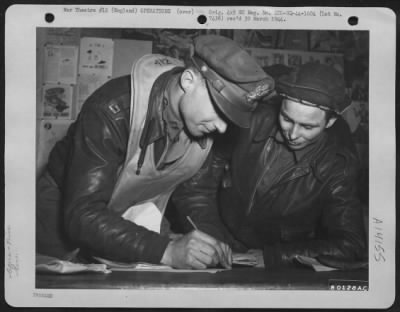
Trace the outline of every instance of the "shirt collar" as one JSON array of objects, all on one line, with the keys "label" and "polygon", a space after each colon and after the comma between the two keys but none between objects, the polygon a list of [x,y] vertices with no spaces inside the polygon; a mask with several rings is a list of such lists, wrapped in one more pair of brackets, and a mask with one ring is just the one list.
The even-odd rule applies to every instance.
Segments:
[{"label": "shirt collar", "polygon": [[[165,106],[162,114],[164,122],[164,128],[167,135],[171,143],[175,143],[179,141],[179,137],[182,130],[183,132],[184,125],[183,121],[174,114],[167,98],[164,96]],[[195,141],[199,144],[202,149],[205,149],[207,144],[207,137],[195,138]]]},{"label": "shirt collar", "polygon": [[165,104],[164,109],[162,113],[162,118],[164,122],[164,130],[166,130],[166,134],[168,135],[169,140],[173,143],[178,141],[180,132],[182,131],[184,126],[182,120],[180,119],[173,113],[171,105],[169,105],[169,101],[165,95],[164,97],[164,102]]},{"label": "shirt collar", "polygon": [[[149,145],[161,138],[166,137],[171,143],[175,143],[179,141],[179,136],[184,127],[184,122],[172,112],[172,108],[169,104],[170,102],[166,91],[168,90],[169,83],[174,73],[172,72],[166,75],[162,75],[157,79],[153,85],[149,101],[149,109],[152,107],[151,113],[148,120],[146,120],[151,126],[149,130],[147,145]],[[195,139],[203,150],[206,146],[207,142],[206,138]],[[167,82],[163,79],[169,80]]]},{"label": "shirt collar", "polygon": [[318,147],[324,139],[326,135],[325,132],[321,134],[317,141],[312,144],[307,146],[302,149],[298,150],[291,150],[291,149],[287,147],[285,140],[281,132],[282,131],[277,130],[274,136],[273,134],[269,135],[274,138],[277,143],[284,145],[285,148],[293,154],[296,163],[297,163],[305,157],[305,155],[310,153],[318,148]]}]

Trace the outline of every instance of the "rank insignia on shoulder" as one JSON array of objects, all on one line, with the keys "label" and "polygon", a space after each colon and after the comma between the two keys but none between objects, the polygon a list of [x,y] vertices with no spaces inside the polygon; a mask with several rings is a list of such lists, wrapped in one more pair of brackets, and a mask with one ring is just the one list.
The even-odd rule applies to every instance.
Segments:
[{"label": "rank insignia on shoulder", "polygon": [[168,65],[172,64],[171,60],[169,58],[165,57],[166,58],[159,58],[155,60],[155,64],[158,65],[162,66],[164,65]]},{"label": "rank insignia on shoulder", "polygon": [[121,111],[120,108],[117,103],[113,102],[114,103],[111,103],[108,107],[111,112],[115,114],[119,113]]}]

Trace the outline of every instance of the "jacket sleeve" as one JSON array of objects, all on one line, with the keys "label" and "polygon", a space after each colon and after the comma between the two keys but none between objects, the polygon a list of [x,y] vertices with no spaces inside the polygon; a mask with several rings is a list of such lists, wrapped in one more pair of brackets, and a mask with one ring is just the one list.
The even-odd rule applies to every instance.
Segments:
[{"label": "jacket sleeve", "polygon": [[186,217],[189,216],[196,225],[198,229],[210,235],[215,238],[228,244],[234,249],[242,249],[241,245],[235,241],[227,229],[222,222],[219,213],[217,201],[217,196],[220,185],[223,183],[223,172],[228,163],[229,153],[229,145],[217,139],[214,144],[212,149],[201,169],[190,179],[179,185],[172,195],[172,202],[175,208],[180,222],[185,233],[193,230],[193,226],[187,221]]},{"label": "jacket sleeve", "polygon": [[358,172],[355,158],[346,160],[337,160],[326,172],[327,177],[324,187],[324,191],[320,198],[325,198],[319,202],[322,212],[316,234],[314,239],[293,242],[281,243],[264,247],[264,261],[266,267],[277,266],[292,263],[295,256],[300,255],[317,258],[322,262],[338,268],[346,269],[357,267],[357,263],[363,267],[366,253],[365,231],[364,227],[361,203],[357,197],[356,182]]},{"label": "jacket sleeve", "polygon": [[101,97],[92,96],[84,105],[76,124],[76,128],[69,153],[65,176],[63,183],[64,225],[67,233],[71,240],[81,248],[93,255],[106,258],[111,260],[128,262],[139,261],[158,263],[162,257],[169,239],[126,220],[107,208],[117,177],[118,169],[123,163],[126,152],[129,128],[126,123],[129,118],[114,117],[107,107],[108,103],[101,103]]}]

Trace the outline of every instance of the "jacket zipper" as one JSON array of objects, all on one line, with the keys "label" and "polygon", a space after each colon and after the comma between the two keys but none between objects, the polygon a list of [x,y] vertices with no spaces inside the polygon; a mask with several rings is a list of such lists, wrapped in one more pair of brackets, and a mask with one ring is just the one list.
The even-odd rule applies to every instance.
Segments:
[{"label": "jacket zipper", "polygon": [[[265,174],[270,168],[268,168],[262,172],[258,179],[254,189],[252,193],[251,199],[247,208],[246,215],[249,215],[253,207],[255,194],[261,181]],[[309,172],[307,170],[307,172],[300,174],[294,174],[288,179],[284,181],[286,182],[291,181],[302,176],[307,173]],[[275,181],[280,181],[283,176],[292,170],[296,170],[301,167],[294,168],[292,167],[287,170],[279,176],[279,178]],[[271,139],[268,139],[267,145],[266,146],[267,152],[269,152],[269,148],[271,144]]]},{"label": "jacket zipper", "polygon": [[[252,208],[254,201],[255,194],[260,183],[265,174],[270,168],[267,167],[258,178],[254,189],[251,196],[249,203],[246,210],[246,215],[249,215],[252,209]],[[271,138],[269,138],[266,145],[265,149],[267,150],[267,154],[269,152],[272,142]]]}]

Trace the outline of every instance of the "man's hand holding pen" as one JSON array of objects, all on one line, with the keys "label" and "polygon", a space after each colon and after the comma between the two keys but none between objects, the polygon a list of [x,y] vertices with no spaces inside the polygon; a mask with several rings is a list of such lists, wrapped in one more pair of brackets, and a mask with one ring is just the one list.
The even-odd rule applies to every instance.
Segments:
[{"label": "man's hand holding pen", "polygon": [[194,223],[188,218],[189,222],[191,222],[195,230],[187,234],[180,237],[177,237],[170,242],[162,258],[161,263],[166,264],[175,268],[190,269],[203,269],[220,265],[225,268],[230,269],[232,262],[232,251],[228,245],[215,239],[209,235],[197,229]]}]

